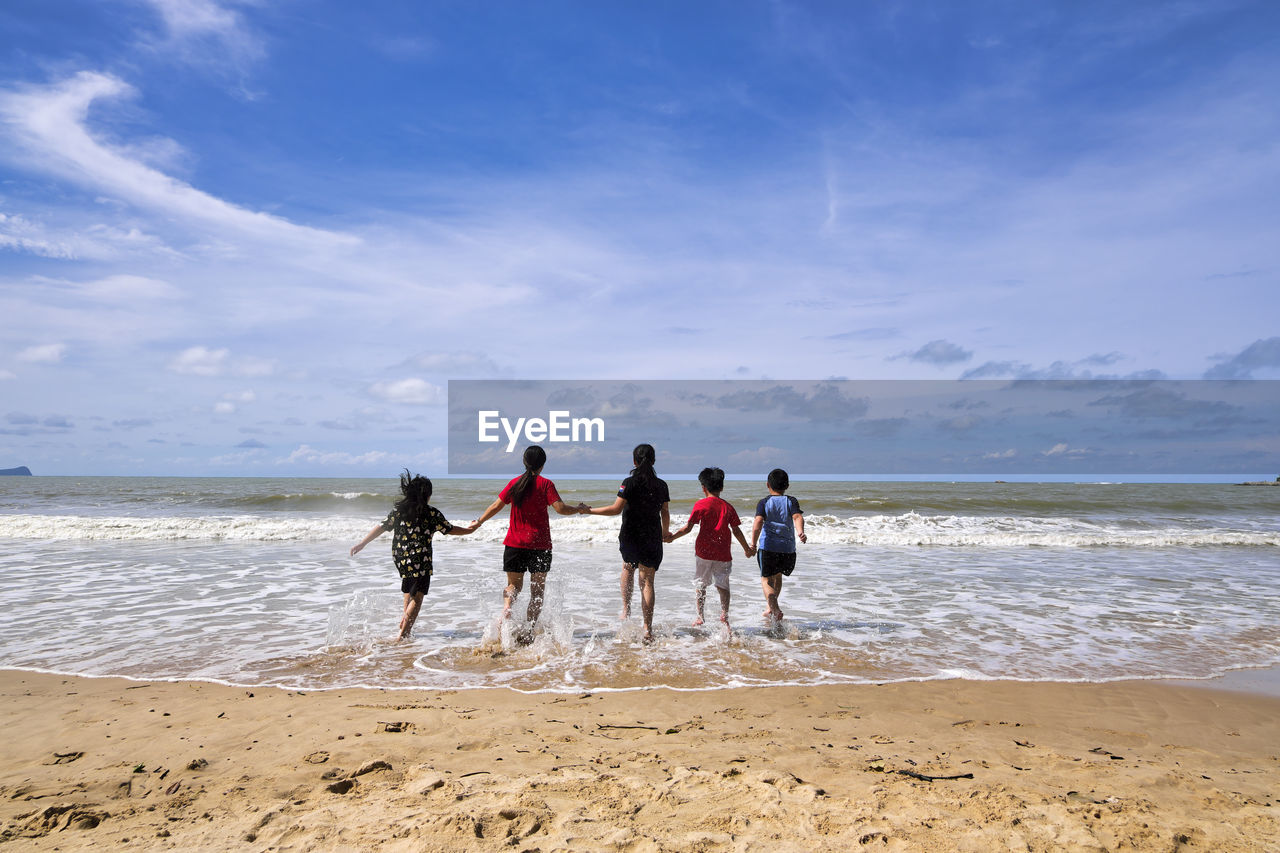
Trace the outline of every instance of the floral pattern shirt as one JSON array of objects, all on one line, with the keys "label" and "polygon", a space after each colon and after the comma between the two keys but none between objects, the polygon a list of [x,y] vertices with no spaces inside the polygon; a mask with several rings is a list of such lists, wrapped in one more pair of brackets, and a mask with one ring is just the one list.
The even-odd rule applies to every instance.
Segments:
[{"label": "floral pattern shirt", "polygon": [[428,506],[425,516],[415,524],[403,519],[399,512],[393,509],[382,524],[383,530],[393,531],[392,558],[401,578],[425,577],[432,575],[432,535],[436,532],[446,533],[453,526],[436,507]]}]

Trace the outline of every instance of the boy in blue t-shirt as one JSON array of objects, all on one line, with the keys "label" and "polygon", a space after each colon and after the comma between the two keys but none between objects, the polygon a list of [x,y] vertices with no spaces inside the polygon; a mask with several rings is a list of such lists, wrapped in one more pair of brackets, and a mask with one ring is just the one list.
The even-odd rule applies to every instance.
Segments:
[{"label": "boy in blue t-shirt", "polygon": [[777,601],[782,588],[782,577],[791,575],[796,563],[796,537],[803,543],[807,543],[802,512],[796,499],[785,494],[789,486],[789,476],[784,469],[773,469],[766,478],[769,495],[758,502],[752,528],[751,547],[755,550],[761,573],[761,584],[767,607],[764,616],[776,623],[784,618]]}]

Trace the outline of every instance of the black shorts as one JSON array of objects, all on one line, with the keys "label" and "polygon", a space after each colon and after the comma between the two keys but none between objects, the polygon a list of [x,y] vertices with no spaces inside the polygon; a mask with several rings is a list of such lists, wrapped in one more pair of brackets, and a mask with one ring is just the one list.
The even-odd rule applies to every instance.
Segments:
[{"label": "black shorts", "polygon": [[505,545],[503,557],[503,565],[504,571],[512,573],[545,573],[550,570],[552,559],[552,553],[551,549],[543,550],[528,549]]},{"label": "black shorts", "polygon": [[796,552],[786,553],[759,549],[756,554],[762,577],[769,577],[780,573],[787,576],[791,575],[795,567],[796,561]]},{"label": "black shorts", "polygon": [[426,595],[429,590],[431,577],[429,574],[421,577],[410,577],[402,578],[402,592],[406,594],[417,595]]},{"label": "black shorts", "polygon": [[640,543],[620,540],[620,552],[624,563],[632,567],[643,566],[657,571],[663,559],[663,548],[661,542],[653,543]]}]

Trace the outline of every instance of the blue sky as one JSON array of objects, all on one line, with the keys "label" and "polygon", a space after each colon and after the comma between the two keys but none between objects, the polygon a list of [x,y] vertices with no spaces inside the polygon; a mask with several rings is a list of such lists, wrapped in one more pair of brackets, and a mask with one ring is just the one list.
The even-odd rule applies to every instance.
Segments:
[{"label": "blue sky", "polygon": [[26,464],[39,474],[387,475],[404,466],[439,474],[445,467],[447,380],[487,378],[712,379],[935,379],[1029,377],[1280,378],[1280,120],[1273,93],[1280,90],[1279,6],[1266,2],[1059,3],[354,3],[206,0],[11,0],[0,7],[0,467]]}]

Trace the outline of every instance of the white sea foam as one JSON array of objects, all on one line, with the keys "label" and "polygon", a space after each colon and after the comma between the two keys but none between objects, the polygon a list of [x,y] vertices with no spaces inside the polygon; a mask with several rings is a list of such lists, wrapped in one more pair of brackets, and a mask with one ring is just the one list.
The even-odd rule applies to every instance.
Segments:
[{"label": "white sea foam", "polygon": [[[879,547],[1066,548],[1098,547],[1155,548],[1210,546],[1280,546],[1280,531],[1223,525],[1203,526],[1102,522],[1068,518],[1052,518],[906,514],[851,517],[818,514],[805,519],[810,546],[847,545]],[[55,540],[216,541],[342,541],[361,538],[378,519],[307,515],[137,516],[0,515],[0,537]],[[551,520],[554,542],[612,545],[616,543],[620,524],[618,518],[566,517]],[[499,542],[507,535],[506,519],[498,517],[470,536],[474,541]],[[684,522],[683,516],[672,515],[673,529]],[[466,524],[469,519],[453,518],[453,524]]]}]

